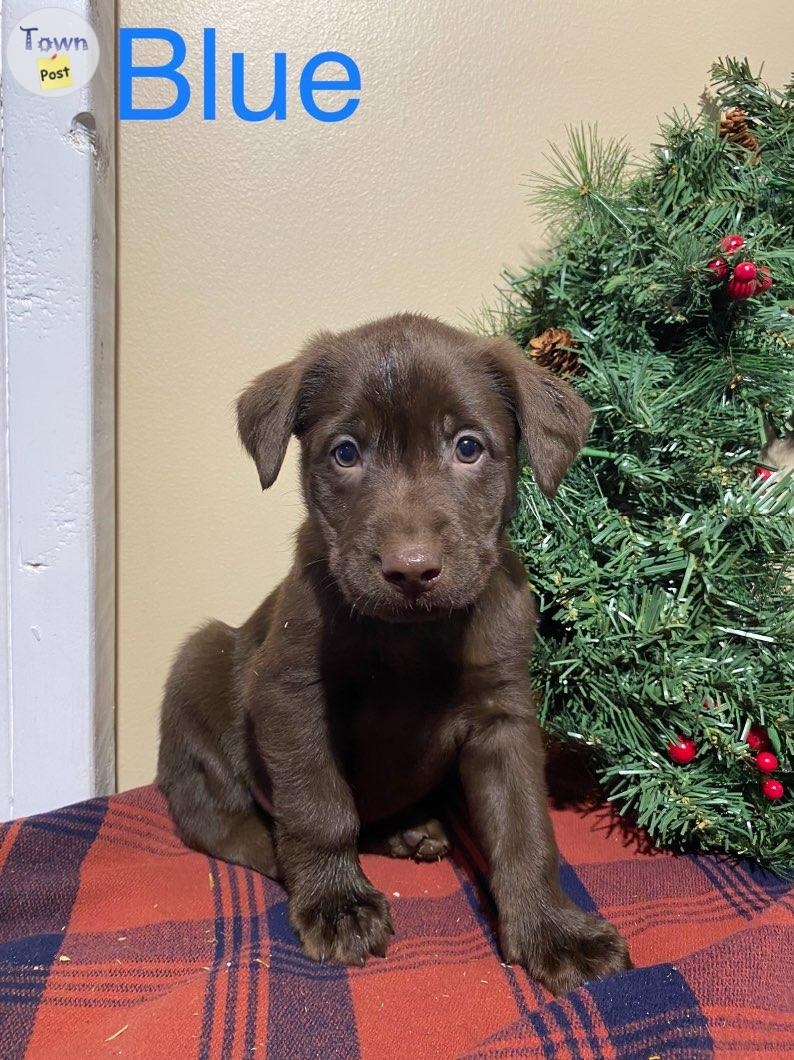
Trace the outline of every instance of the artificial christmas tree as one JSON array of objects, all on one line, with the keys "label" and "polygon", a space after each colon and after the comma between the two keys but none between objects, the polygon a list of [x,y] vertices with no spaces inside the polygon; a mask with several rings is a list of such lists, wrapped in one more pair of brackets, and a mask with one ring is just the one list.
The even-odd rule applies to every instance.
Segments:
[{"label": "artificial christmas tree", "polygon": [[511,534],[538,597],[541,622],[533,673],[543,722],[551,734],[587,748],[609,797],[662,844],[688,849],[721,850],[784,872],[794,865],[794,476],[775,470],[761,452],[768,438],[791,429],[794,404],[794,83],[781,93],[766,86],[744,61],[725,60],[713,66],[713,92],[700,119],[672,115],[648,161],[632,165],[625,144],[601,141],[594,130],[573,130],[568,153],[553,149],[553,174],[532,178],[532,200],[552,223],[558,246],[548,261],[510,275],[503,304],[488,317],[489,329],[506,331],[551,370],[563,371],[596,413],[590,442],[553,502],[541,495],[527,469]]}]

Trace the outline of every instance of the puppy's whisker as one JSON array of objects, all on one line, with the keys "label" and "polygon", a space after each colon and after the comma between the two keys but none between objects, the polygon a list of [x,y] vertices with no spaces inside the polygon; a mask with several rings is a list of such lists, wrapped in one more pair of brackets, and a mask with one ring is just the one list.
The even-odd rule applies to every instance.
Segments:
[{"label": "puppy's whisker", "polygon": [[302,569],[305,571],[311,567],[316,565],[328,563],[326,557],[322,556],[321,557],[311,560],[304,564]]}]

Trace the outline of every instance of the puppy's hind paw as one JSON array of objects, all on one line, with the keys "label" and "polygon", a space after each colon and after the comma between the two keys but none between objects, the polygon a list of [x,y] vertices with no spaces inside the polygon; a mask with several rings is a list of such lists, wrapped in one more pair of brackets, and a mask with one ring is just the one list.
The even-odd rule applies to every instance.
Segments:
[{"label": "puppy's hind paw", "polygon": [[445,858],[451,852],[451,843],[441,823],[436,818],[432,818],[422,824],[393,834],[385,842],[383,852],[398,858],[411,858],[417,861],[432,862]]}]

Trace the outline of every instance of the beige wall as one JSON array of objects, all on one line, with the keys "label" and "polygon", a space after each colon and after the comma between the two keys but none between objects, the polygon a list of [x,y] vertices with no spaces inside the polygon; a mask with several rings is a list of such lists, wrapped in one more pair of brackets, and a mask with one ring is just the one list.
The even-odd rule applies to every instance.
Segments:
[{"label": "beige wall", "polygon": [[[187,38],[195,102],[184,116],[170,122],[122,124],[120,177],[121,282],[119,372],[118,786],[146,783],[154,776],[158,703],[170,658],[184,633],[208,615],[239,623],[286,570],[300,509],[293,464],[265,496],[235,439],[232,405],[239,388],[257,371],[289,357],[313,328],[345,326],[395,310],[419,309],[455,322],[489,298],[502,264],[515,263],[540,246],[539,232],[523,203],[522,175],[543,165],[544,142],[562,138],[565,123],[598,120],[605,134],[623,134],[642,151],[654,136],[656,116],[685,101],[694,107],[714,56],[745,53],[779,84],[788,77],[794,35],[794,4],[776,0],[755,8],[742,0],[499,0],[292,0],[219,0],[203,5],[184,0],[120,0],[122,25],[170,25]],[[285,123],[244,124],[230,114],[225,76],[220,73],[218,121],[202,123],[197,53],[204,24],[217,27],[219,66],[227,72],[229,51],[243,48],[252,77],[250,101],[263,100],[273,50],[285,50],[295,69],[319,49],[339,48],[357,59],[363,74],[362,104],[352,121],[320,126],[293,107]]]}]

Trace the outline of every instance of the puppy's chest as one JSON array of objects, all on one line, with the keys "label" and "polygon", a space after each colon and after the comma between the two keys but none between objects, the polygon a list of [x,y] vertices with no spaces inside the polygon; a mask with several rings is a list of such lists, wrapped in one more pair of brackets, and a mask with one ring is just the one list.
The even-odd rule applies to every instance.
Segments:
[{"label": "puppy's chest", "polygon": [[339,689],[334,711],[338,749],[364,819],[374,819],[396,812],[426,794],[441,782],[454,757],[463,721],[458,683],[441,665],[437,671],[423,669],[405,674],[375,666],[368,671],[360,671],[356,680]]}]

